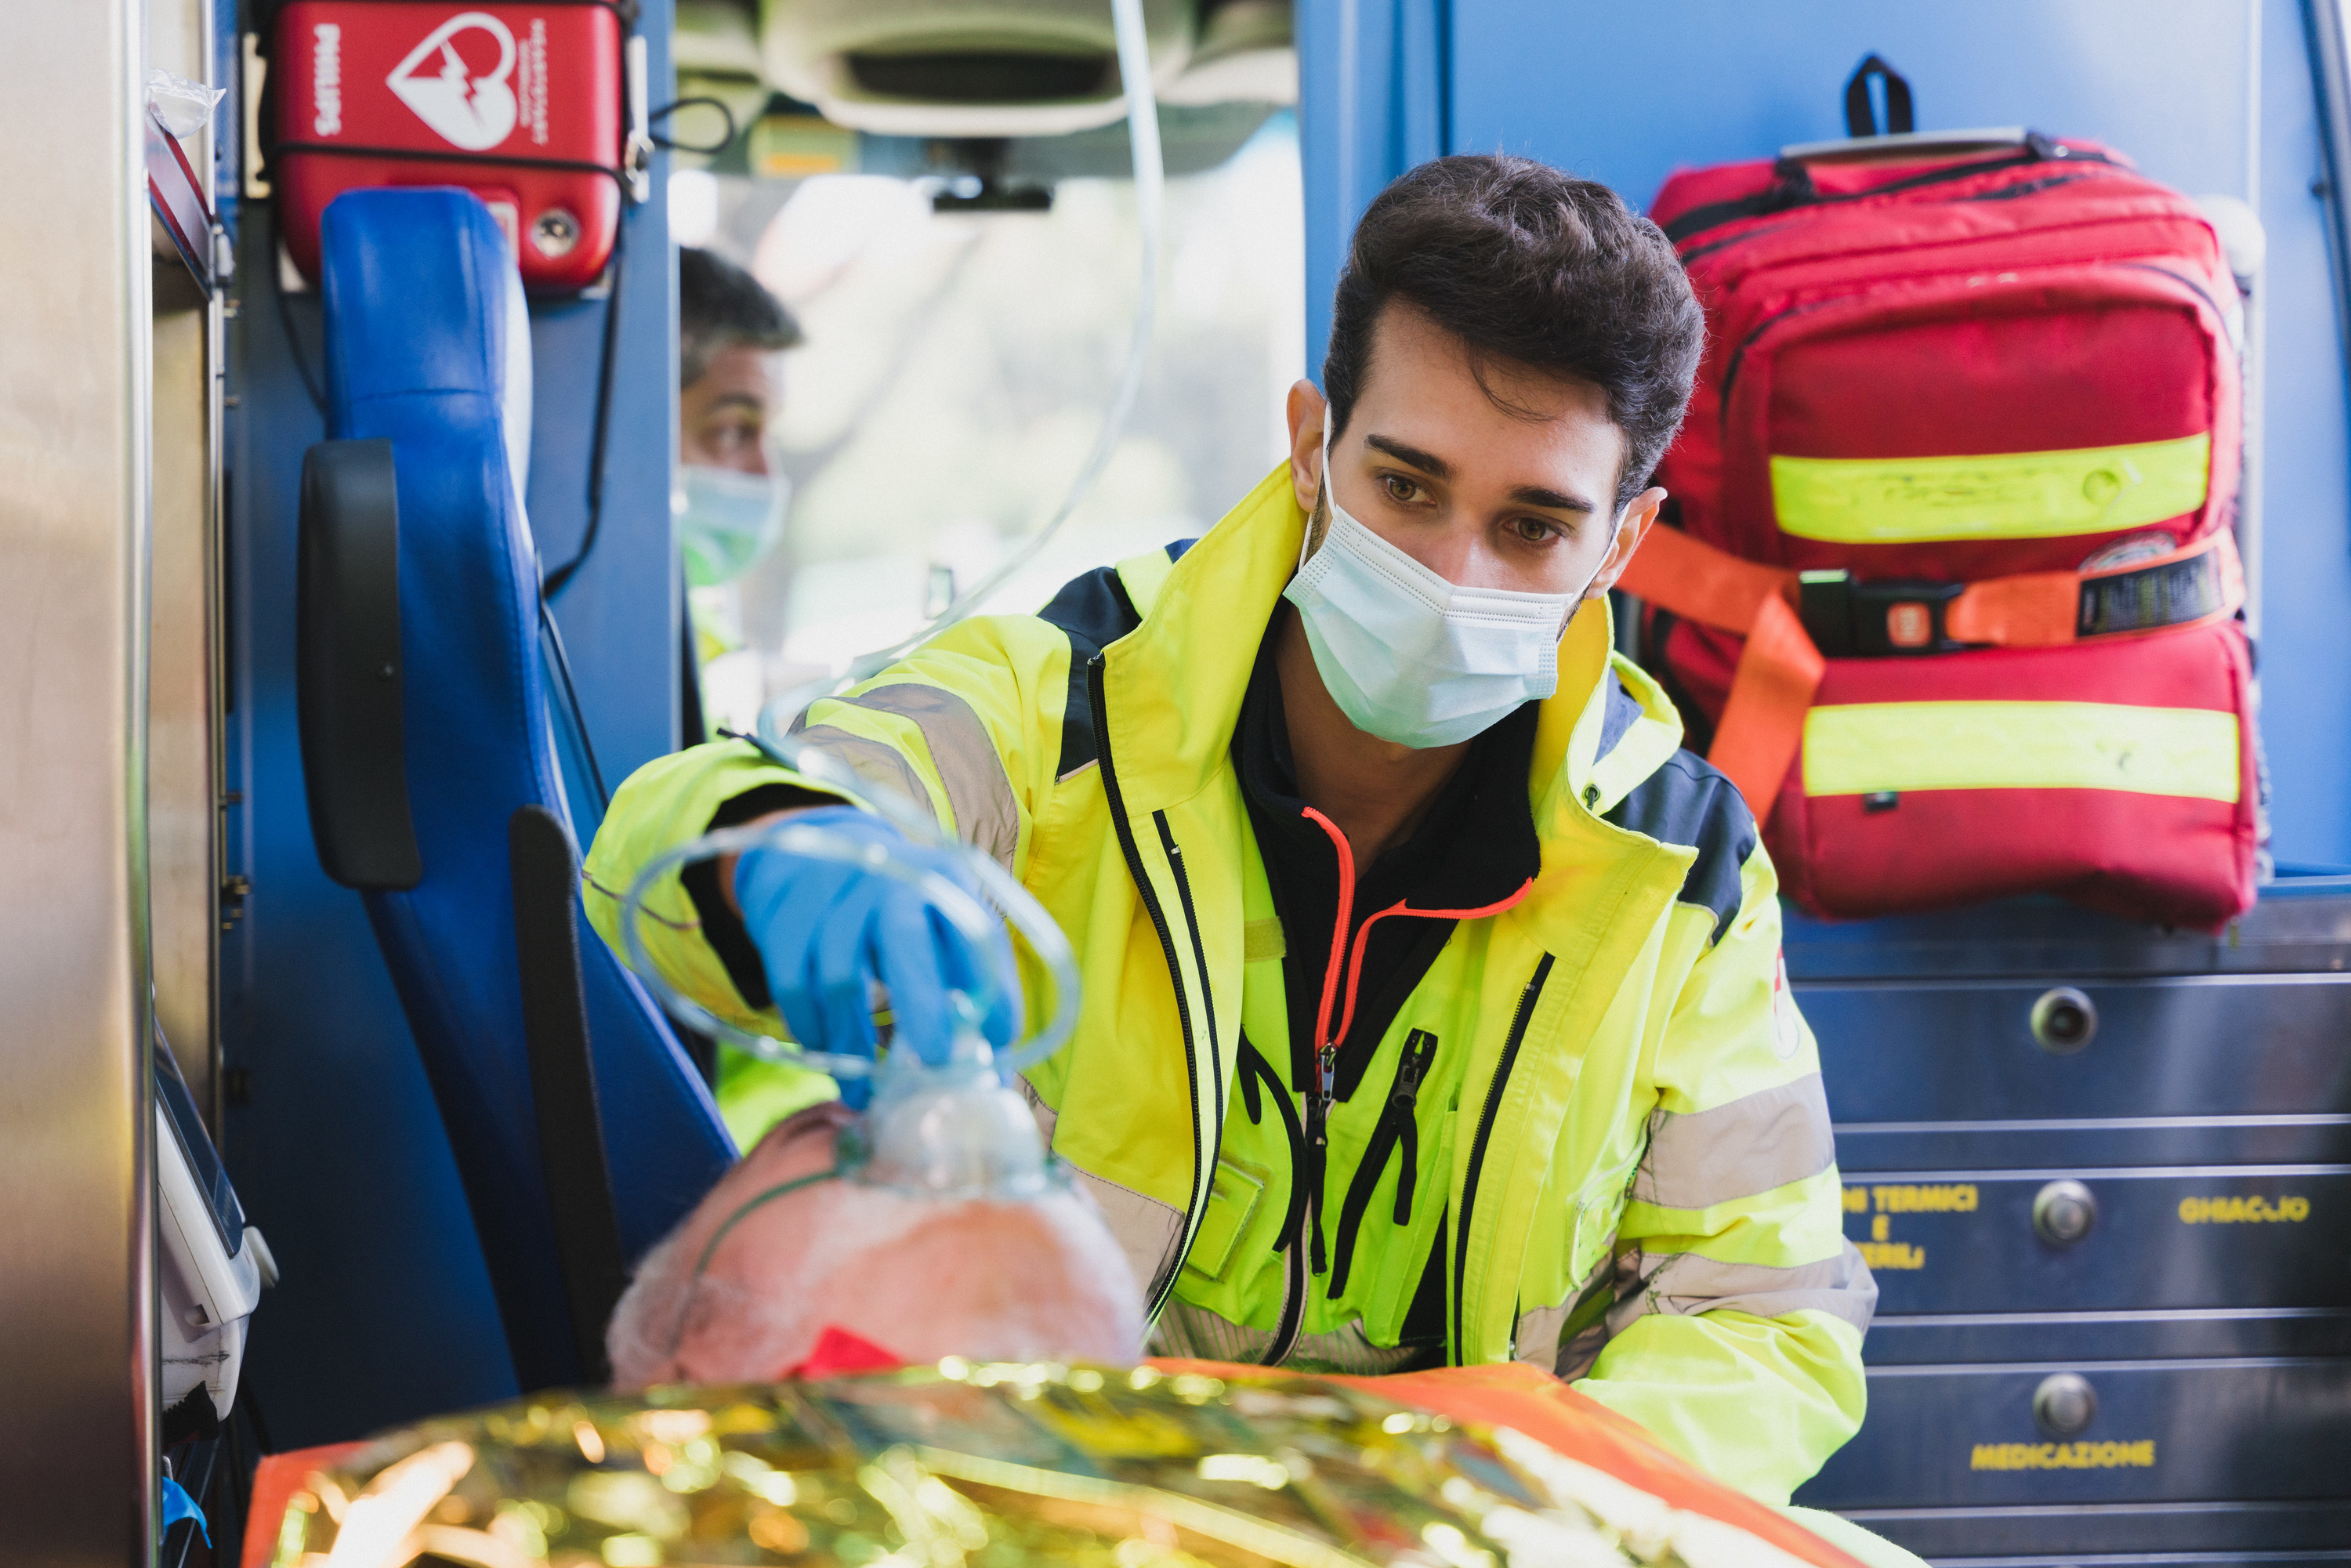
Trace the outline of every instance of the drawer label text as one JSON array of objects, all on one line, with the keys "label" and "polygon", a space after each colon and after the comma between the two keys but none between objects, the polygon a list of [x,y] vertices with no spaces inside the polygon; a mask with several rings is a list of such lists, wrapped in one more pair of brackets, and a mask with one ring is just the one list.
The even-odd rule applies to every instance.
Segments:
[{"label": "drawer label text", "polygon": [[1873,1270],[1917,1270],[1924,1268],[1926,1258],[1925,1250],[1915,1244],[1891,1241],[1862,1241],[1855,1244],[1865,1264]]},{"label": "drawer label text", "polygon": [[2273,1222],[2299,1222],[2306,1219],[2312,1208],[2308,1197],[2292,1195],[2273,1199],[2259,1196],[2187,1197],[2180,1201],[2178,1211],[2180,1221],[2189,1224],[2223,1224]]},{"label": "drawer label text", "polygon": [[2024,1470],[2152,1468],[2156,1463],[2156,1441],[2150,1438],[2135,1441],[2079,1441],[2069,1443],[2000,1443],[1973,1445],[1970,1459],[1970,1470]]},{"label": "drawer label text", "polygon": [[[1875,1185],[1866,1189],[1878,1214],[1923,1213],[1972,1213],[1979,1206],[1978,1187],[1972,1184],[1941,1184],[1934,1185]],[[1846,1199],[1847,1208],[1855,1208],[1854,1192],[1849,1190]]]}]

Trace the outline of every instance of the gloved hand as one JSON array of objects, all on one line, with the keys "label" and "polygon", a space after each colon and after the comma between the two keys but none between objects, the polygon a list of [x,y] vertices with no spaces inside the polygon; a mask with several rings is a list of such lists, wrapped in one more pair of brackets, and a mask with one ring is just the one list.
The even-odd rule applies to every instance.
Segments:
[{"label": "gloved hand", "polygon": [[[959,990],[986,1006],[980,1030],[999,1050],[1012,1042],[1019,1026],[1020,991],[1008,939],[999,924],[985,945],[976,945],[909,883],[882,872],[768,846],[744,852],[737,863],[734,892],[746,928],[761,955],[771,995],[796,1040],[812,1050],[872,1058],[877,1050],[868,985],[877,978],[887,990],[894,1022],[893,1043],[935,1063],[947,1059],[957,1019],[947,991]],[[939,848],[916,844],[881,818],[847,805],[809,810],[791,819],[861,843],[882,845],[900,860],[940,873],[978,899],[977,881],[960,859]]]}]

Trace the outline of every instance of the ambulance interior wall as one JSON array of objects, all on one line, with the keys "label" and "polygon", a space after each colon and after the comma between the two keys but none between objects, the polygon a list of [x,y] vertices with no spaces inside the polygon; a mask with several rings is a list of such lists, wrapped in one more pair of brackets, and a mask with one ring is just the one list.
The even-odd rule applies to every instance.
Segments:
[{"label": "ambulance interior wall", "polygon": [[[229,356],[229,702],[226,733],[230,873],[251,881],[242,916],[221,935],[226,1158],[251,1218],[269,1238],[283,1275],[254,1319],[242,1397],[256,1406],[277,1448],[354,1437],[386,1424],[511,1396],[515,1381],[466,1204],[416,1051],[358,894],[326,880],[310,838],[299,757],[294,693],[296,503],[303,453],[322,433],[291,355],[320,375],[321,315],[315,294],[287,301],[298,347],[290,350],[272,296],[272,214],[266,200],[239,203],[238,299]],[[675,745],[679,589],[668,524],[668,477],[674,438],[674,277],[663,202],[628,212],[601,540],[557,606],[605,779],[613,782]],[[528,508],[546,563],[569,559],[586,525],[586,476],[605,303],[580,299],[532,302],[535,414]],[[650,40],[653,101],[669,99],[671,0],[644,0],[640,27]],[[583,770],[567,755],[568,793],[582,842],[599,815]],[[246,9],[221,6],[223,31],[255,26]]]},{"label": "ambulance interior wall", "polygon": [[2264,736],[2273,783],[2273,852],[2279,862],[2351,867],[2351,496],[2347,496],[2346,377],[2330,272],[2325,201],[2312,187],[2326,172],[2302,11],[2297,0],[1988,0],[1967,5],[1887,5],[1863,0],[1676,0],[1641,6],[1531,0],[1299,0],[1311,372],[1319,376],[1332,285],[1355,214],[1401,169],[1442,152],[1501,150],[1533,156],[1608,183],[1644,207],[1673,168],[1767,156],[1784,144],[1843,136],[1842,85],[1858,60],[1875,50],[1909,78],[1922,130],[2017,124],[2107,142],[2182,193],[2247,198],[2250,6],[2259,6],[2261,127],[2257,209],[2269,235],[2264,611],[2261,652]]}]

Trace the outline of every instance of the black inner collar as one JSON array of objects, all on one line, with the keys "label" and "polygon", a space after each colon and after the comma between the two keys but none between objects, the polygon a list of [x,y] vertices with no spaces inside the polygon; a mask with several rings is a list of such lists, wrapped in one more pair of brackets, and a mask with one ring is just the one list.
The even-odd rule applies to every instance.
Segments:
[{"label": "black inner collar", "polygon": [[[1348,943],[1364,918],[1403,902],[1415,910],[1479,909],[1509,899],[1540,871],[1541,849],[1527,796],[1539,705],[1530,701],[1477,737],[1410,837],[1358,873],[1353,908],[1348,913]],[[1290,1030],[1292,1084],[1302,1091],[1311,1084],[1313,1034],[1338,915],[1338,858],[1332,838],[1305,814],[1296,781],[1274,651],[1287,605],[1279,608],[1260,643],[1233,740],[1233,753],[1285,938],[1284,978]],[[1357,985],[1353,1017],[1339,1050],[1335,1090],[1340,1099],[1350,1099],[1396,1012],[1448,939],[1455,922],[1397,914],[1372,925]]]}]

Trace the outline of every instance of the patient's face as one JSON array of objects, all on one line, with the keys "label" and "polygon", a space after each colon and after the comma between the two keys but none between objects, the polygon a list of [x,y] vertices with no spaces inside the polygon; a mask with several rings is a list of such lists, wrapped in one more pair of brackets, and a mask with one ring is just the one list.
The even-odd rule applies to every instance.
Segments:
[{"label": "patient's face", "polygon": [[1120,1249],[1089,1201],[1066,1191],[1037,1204],[919,1199],[830,1178],[760,1201],[772,1189],[831,1169],[836,1138],[855,1115],[831,1102],[781,1123],[726,1176],[680,1228],[644,1259],[608,1334],[617,1387],[628,1392],[658,1382],[768,1381],[784,1376],[806,1359],[827,1326],[841,1327],[912,1364],[954,1354],[977,1359],[1079,1359],[1126,1364],[1140,1355],[1143,1323],[1139,1292]]}]

